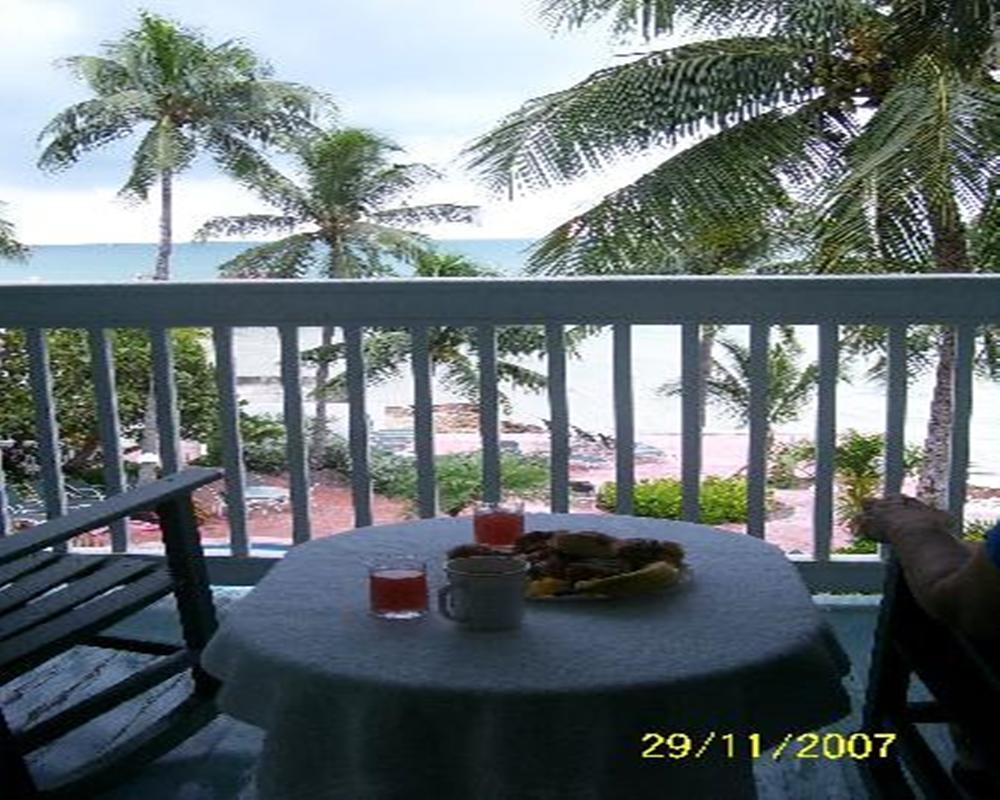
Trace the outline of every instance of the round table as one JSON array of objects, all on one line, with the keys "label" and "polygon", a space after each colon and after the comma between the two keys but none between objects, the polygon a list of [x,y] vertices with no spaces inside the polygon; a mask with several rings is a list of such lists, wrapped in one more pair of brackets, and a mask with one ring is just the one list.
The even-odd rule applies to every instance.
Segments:
[{"label": "round table", "polygon": [[[445,518],[359,529],[294,547],[226,617],[204,654],[204,667],[223,680],[221,710],[267,731],[256,780],[261,799],[383,800],[432,797],[442,800],[630,800],[673,798],[751,798],[755,796],[746,736],[758,733],[763,747],[838,719],[850,710],[840,679],[847,665],[794,567],[778,548],[754,538],[687,523],[617,516],[528,514],[526,529],[590,529],[617,535],[665,538],[683,543],[692,572],[690,580],[659,595],[619,601],[530,601],[522,629],[502,632],[469,632],[433,613],[416,621],[386,621],[369,615],[365,559],[378,555],[415,554],[428,559],[431,591],[443,584],[442,559],[447,548],[472,539],[470,518]],[[642,758],[653,740],[644,734],[688,733],[698,745],[712,732],[714,741],[698,758]],[[723,734],[734,734],[735,749],[728,753]]]}]

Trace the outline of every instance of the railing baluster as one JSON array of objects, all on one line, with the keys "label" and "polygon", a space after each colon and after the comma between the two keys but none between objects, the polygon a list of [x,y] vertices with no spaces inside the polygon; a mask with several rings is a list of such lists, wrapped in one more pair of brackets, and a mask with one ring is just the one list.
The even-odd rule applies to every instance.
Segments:
[{"label": "railing baluster", "polygon": [[884,485],[884,494],[896,494],[901,491],[904,478],[905,426],[907,399],[907,329],[905,324],[893,324],[888,329],[888,345],[887,349],[888,379],[886,402],[885,474]]},{"label": "railing baluster", "polygon": [[747,483],[748,503],[748,534],[760,538],[765,538],[767,457],[768,439],[768,410],[769,370],[768,348],[769,330],[767,324],[759,323],[750,326],[750,389],[748,467]]},{"label": "railing baluster", "polygon": [[150,330],[153,366],[153,379],[161,470],[162,475],[177,473],[181,464],[181,453],[178,410],[173,358],[173,351],[169,329],[158,327]]},{"label": "railing baluster", "polygon": [[43,494],[47,517],[51,519],[63,515],[66,509],[65,492],[61,467],[61,450],[59,438],[47,340],[44,331],[40,329],[28,329],[27,336],[30,368],[30,381],[35,411]]},{"label": "railing baluster", "polygon": [[969,325],[959,325],[956,330],[955,367],[953,375],[953,408],[948,489],[948,510],[961,531],[963,522],[969,457],[969,427],[972,411],[972,385],[975,339],[975,328]]},{"label": "railing baluster", "polygon": [[279,327],[281,350],[281,377],[283,389],[283,414],[286,433],[286,448],[289,470],[289,494],[292,511],[292,539],[295,544],[311,539],[309,480],[301,382],[299,330],[295,325]]},{"label": "railing baluster", "polygon": [[838,368],[838,326],[834,323],[823,323],[818,326],[819,348],[818,402],[816,424],[816,460],[814,490],[814,561],[829,561],[833,521],[834,456],[836,444],[836,387]]},{"label": "railing baluster", "polygon": [[221,432],[223,466],[225,470],[225,492],[227,516],[229,524],[231,553],[236,556],[248,556],[249,550],[245,488],[246,484],[242,440],[239,422],[239,406],[237,394],[233,344],[233,328],[220,326],[212,329],[216,360],[216,379],[219,397],[219,416]]},{"label": "railing baluster", "polygon": [[545,333],[547,350],[548,378],[548,394],[550,413],[550,508],[553,513],[566,513],[569,509],[569,464],[568,411],[564,330],[562,324],[546,324]]},{"label": "railing baluster", "polygon": [[434,429],[432,383],[432,366],[430,352],[429,331],[425,326],[411,330],[412,344],[412,362],[414,382],[414,442],[417,470],[418,510],[421,518],[433,518],[437,512],[437,498],[434,453]]},{"label": "railing baluster", "polygon": [[352,464],[351,477],[355,527],[362,527],[372,525],[372,510],[368,444],[368,424],[365,399],[365,374],[362,330],[357,326],[345,326],[344,333],[346,352],[346,371],[349,412],[349,433]]},{"label": "railing baluster", "polygon": [[700,376],[700,331],[698,323],[687,323],[682,325],[682,362],[681,366],[682,406],[682,519],[693,522],[700,521],[700,485],[702,452],[701,431]]},{"label": "railing baluster", "polygon": [[635,456],[632,379],[631,325],[619,322],[613,328],[614,414],[615,418],[616,458],[616,514],[632,514],[634,510],[634,460]]},{"label": "railing baluster", "polygon": [[478,333],[479,367],[480,371],[479,380],[480,430],[482,448],[483,500],[487,502],[497,502],[501,495],[500,455],[499,450],[499,399],[497,374],[496,332],[492,326],[479,326]]},{"label": "railing baluster", "polygon": [[[104,483],[109,495],[119,494],[125,491],[127,484],[123,463],[119,413],[115,379],[114,356],[110,331],[103,329],[90,329],[88,333],[91,367],[97,406],[97,417],[102,454]],[[125,553],[128,548],[128,523],[125,518],[110,523],[112,553]]]}]

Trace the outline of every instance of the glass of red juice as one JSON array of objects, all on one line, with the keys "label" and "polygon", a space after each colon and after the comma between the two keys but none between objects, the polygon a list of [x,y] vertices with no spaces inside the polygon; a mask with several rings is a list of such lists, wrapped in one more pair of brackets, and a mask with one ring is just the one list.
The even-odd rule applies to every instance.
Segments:
[{"label": "glass of red juice", "polygon": [[512,548],[515,542],[524,532],[524,522],[523,503],[516,501],[507,501],[498,503],[479,503],[474,508],[474,538],[476,543],[501,548]]},{"label": "glass of red juice", "polygon": [[369,563],[369,583],[371,612],[374,616],[385,619],[414,619],[424,616],[428,608],[428,594],[426,565],[424,561],[413,557],[392,556],[374,560]]}]

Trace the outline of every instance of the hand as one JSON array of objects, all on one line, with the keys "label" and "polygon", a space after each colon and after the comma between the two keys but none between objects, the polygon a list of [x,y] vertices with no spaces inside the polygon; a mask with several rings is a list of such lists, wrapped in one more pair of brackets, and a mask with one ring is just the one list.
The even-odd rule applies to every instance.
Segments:
[{"label": "hand", "polygon": [[903,495],[895,495],[880,499],[867,499],[862,502],[863,512],[855,518],[855,529],[861,535],[879,542],[890,542],[892,534],[904,534],[909,531],[932,529],[946,531],[951,527],[951,519],[948,514],[933,508],[914,498]]}]

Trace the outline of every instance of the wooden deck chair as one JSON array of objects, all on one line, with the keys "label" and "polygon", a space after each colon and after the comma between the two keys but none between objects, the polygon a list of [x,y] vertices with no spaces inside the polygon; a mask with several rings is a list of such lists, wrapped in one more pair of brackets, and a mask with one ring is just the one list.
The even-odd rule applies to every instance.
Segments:
[{"label": "wooden deck chair", "polygon": [[[870,758],[858,762],[872,796],[881,800],[915,797],[902,771],[903,765],[924,797],[936,800],[962,800],[966,797],[952,775],[950,764],[941,764],[916,723],[949,723],[960,726],[969,747],[980,763],[992,766],[994,781],[1000,778],[1000,648],[972,641],[927,615],[915,600],[895,559],[887,565],[885,588],[876,630],[862,728],[869,733],[895,733],[897,737],[886,759]],[[921,701],[909,700],[909,687],[913,677],[921,680],[933,699]]]},{"label": "wooden deck chair", "polygon": [[[90,796],[121,780],[131,770],[176,746],[216,716],[214,697],[219,683],[199,667],[199,657],[217,625],[191,497],[194,489],[218,479],[222,473],[211,469],[189,469],[0,540],[0,686],[79,644],[161,656],[120,682],[21,730],[11,730],[0,708],[0,795],[6,800],[49,797],[81,798]],[[24,758],[33,751],[188,669],[193,679],[193,691],[171,711],[131,739],[113,747],[89,765],[60,778],[56,785],[37,786]],[[87,555],[64,552],[63,544],[79,534],[148,508],[157,511],[166,556]],[[109,635],[107,628],[172,593],[176,599],[184,642],[175,645]]]}]

